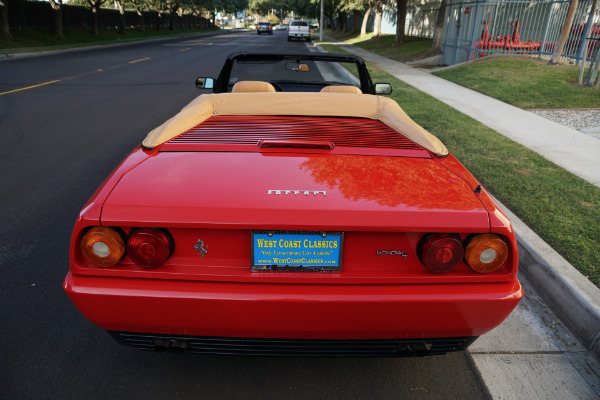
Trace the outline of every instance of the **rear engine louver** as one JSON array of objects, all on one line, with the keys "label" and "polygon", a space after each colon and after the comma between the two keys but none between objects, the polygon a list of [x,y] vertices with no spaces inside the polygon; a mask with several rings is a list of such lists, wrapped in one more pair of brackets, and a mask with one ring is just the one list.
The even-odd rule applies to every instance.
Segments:
[{"label": "rear engine louver", "polygon": [[362,154],[387,154],[391,151],[397,153],[400,149],[406,156],[429,157],[429,153],[422,147],[398,133],[380,121],[360,118],[269,116],[214,116],[162,145],[161,151],[258,151],[258,146],[261,141],[286,141],[298,143],[307,142],[332,142],[337,153],[353,153],[347,149],[357,149]]}]

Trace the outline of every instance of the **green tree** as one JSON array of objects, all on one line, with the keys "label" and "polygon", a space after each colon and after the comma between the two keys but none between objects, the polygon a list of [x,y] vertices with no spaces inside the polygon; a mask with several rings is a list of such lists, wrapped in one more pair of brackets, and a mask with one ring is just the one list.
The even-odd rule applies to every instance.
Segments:
[{"label": "green tree", "polygon": [[[363,0],[344,0],[340,2],[339,7],[340,18],[343,24],[340,30],[343,29],[344,32],[352,31],[354,33],[356,30],[357,21],[359,12],[364,9],[365,5]],[[352,27],[349,29],[347,22],[349,13],[353,13],[353,18]]]},{"label": "green tree", "polygon": [[192,17],[188,19],[190,20],[189,27],[191,30],[194,26],[193,20],[199,17],[204,9],[200,1],[196,0],[181,0],[181,6],[184,11]]},{"label": "green tree", "polygon": [[144,33],[145,27],[145,22],[143,13],[144,9],[149,7],[149,5],[148,0],[131,0],[131,5],[134,7],[139,18],[139,30]]},{"label": "green tree", "polygon": [[352,25],[351,29],[350,29],[352,33],[356,33],[358,26],[358,22],[360,18],[360,12],[365,10],[366,5],[364,0],[347,0],[346,8],[348,12],[352,13],[353,17]]},{"label": "green tree", "polygon": [[335,16],[338,10],[339,3],[338,1],[330,0],[323,0],[323,11],[324,17],[326,17],[330,24],[332,30],[337,30],[337,25],[335,21]]},{"label": "green tree", "polygon": [[149,5],[150,9],[156,12],[158,17],[156,23],[155,30],[160,31],[162,26],[162,19],[163,15],[168,9],[168,5],[166,0],[149,0]]},{"label": "green tree", "polygon": [[270,6],[271,1],[265,0],[249,0],[247,10],[252,14],[257,23],[258,23],[267,12]]},{"label": "green tree", "polygon": [[168,10],[170,15],[169,24],[169,29],[170,31],[174,31],[174,26],[175,16],[179,11],[181,7],[181,0],[168,0],[167,3]]}]

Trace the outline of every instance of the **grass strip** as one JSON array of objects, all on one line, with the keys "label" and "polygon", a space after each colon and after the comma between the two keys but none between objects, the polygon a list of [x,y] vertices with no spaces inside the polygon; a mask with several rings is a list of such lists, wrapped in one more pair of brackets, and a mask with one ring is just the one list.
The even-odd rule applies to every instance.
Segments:
[{"label": "grass strip", "polygon": [[527,109],[600,108],[600,91],[592,88],[577,86],[580,68],[572,65],[557,65],[551,66],[545,61],[533,58],[511,57],[493,57],[432,73],[435,75],[520,108]]},{"label": "grass strip", "polygon": [[361,38],[359,33],[345,33],[329,30],[325,30],[324,34],[347,43],[352,44],[380,55],[401,62],[405,62],[417,60],[427,56],[427,52],[430,48],[432,44],[432,39],[407,36],[403,44],[399,46],[394,46],[395,35],[386,34],[379,37],[373,37],[372,32]]},{"label": "grass strip", "polygon": [[101,29],[98,36],[93,35],[89,29],[70,29],[64,31],[64,38],[59,38],[55,36],[50,32],[46,30],[26,30],[18,31],[13,33],[13,37],[11,40],[0,38],[0,54],[20,52],[51,50],[107,44],[120,43],[149,39],[166,38],[207,32],[218,31],[218,28],[210,29],[177,29],[173,31],[166,29],[157,31],[148,27],[144,32],[134,29],[127,29],[125,35],[121,35],[116,29]]},{"label": "grass strip", "polygon": [[[461,161],[486,188],[594,284],[600,288],[600,247],[597,242],[600,237],[600,189],[554,164],[531,150],[511,140],[434,98],[400,81],[370,63],[369,67],[374,82],[391,82],[394,88],[391,96],[407,113],[412,119],[442,140],[454,156]],[[331,52],[348,53],[331,44],[321,43],[322,47]]]},{"label": "grass strip", "polygon": [[[493,56],[433,73],[438,76],[523,109],[553,109],[594,108],[600,107],[600,90],[577,86],[580,67],[571,65],[547,65],[547,61],[526,56]],[[393,46],[395,35],[384,35],[374,39],[371,34],[361,37],[356,33],[344,33],[328,30],[325,34],[334,38],[397,61],[404,62],[422,59],[432,55],[429,49],[432,43],[431,39],[407,37],[405,43],[400,46]]]}]

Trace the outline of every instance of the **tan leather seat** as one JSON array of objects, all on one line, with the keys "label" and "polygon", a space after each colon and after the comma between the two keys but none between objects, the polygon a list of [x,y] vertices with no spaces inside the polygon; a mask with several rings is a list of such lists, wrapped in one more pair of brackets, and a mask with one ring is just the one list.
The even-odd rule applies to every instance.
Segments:
[{"label": "tan leather seat", "polygon": [[267,82],[261,81],[240,81],[235,84],[232,89],[232,93],[239,93],[260,92],[276,92],[274,86]]},{"label": "tan leather seat", "polygon": [[328,92],[343,93],[347,93],[362,94],[362,92],[359,88],[354,86],[338,85],[332,85],[330,86],[322,87],[321,92]]}]

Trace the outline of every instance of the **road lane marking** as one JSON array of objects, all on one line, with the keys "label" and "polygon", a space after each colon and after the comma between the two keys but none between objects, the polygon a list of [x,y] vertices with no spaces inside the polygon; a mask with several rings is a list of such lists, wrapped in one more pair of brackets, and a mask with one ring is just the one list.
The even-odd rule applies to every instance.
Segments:
[{"label": "road lane marking", "polygon": [[131,64],[143,61],[148,60],[151,58],[149,57],[145,57],[147,58],[137,59],[139,60],[130,61],[129,64]]},{"label": "road lane marking", "polygon": [[12,93],[26,90],[42,86],[47,85],[58,82],[60,82],[60,80],[53,80],[55,81],[51,81],[39,84],[26,87],[9,91],[0,93],[0,96],[3,95]]},{"label": "road lane marking", "polygon": [[191,50],[191,48],[185,48],[183,49],[178,50],[181,52]]}]

